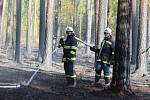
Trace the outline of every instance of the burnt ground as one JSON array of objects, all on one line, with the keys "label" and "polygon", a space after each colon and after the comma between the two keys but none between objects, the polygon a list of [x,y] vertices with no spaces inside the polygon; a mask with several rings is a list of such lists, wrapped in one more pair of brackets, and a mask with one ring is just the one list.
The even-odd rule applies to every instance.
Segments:
[{"label": "burnt ground", "polygon": [[[20,88],[12,89],[4,89],[0,88],[0,100],[150,100],[150,86],[148,85],[132,84],[131,86],[132,90],[134,93],[133,94],[125,95],[118,95],[113,93],[109,91],[104,90],[104,86],[103,85],[104,81],[105,80],[101,79],[99,84],[95,85],[92,84],[94,80],[94,74],[93,61],[93,57],[91,56],[87,57],[87,55],[83,55],[83,51],[78,57],[76,68],[78,78],[77,79],[77,87],[75,88],[70,88],[66,87],[66,82],[64,73],[63,69],[63,65],[61,62],[60,53],[56,54],[55,55],[53,59],[54,60],[53,64],[52,71],[45,71],[41,69],[38,73],[34,78],[30,85],[27,87],[23,85],[22,84]],[[23,60],[21,64],[17,64],[17,63],[13,61],[13,58],[8,52],[1,50],[0,55],[0,79],[2,83],[20,83],[26,81],[28,81],[31,76],[36,69],[37,69],[36,65],[39,64],[34,60],[36,59],[34,56],[27,59],[26,57],[22,58],[22,60]],[[147,84],[148,83],[150,78],[147,78],[141,82],[142,84],[146,80]],[[135,82],[135,79],[131,79],[134,80]],[[140,81],[140,79],[137,80]]]}]

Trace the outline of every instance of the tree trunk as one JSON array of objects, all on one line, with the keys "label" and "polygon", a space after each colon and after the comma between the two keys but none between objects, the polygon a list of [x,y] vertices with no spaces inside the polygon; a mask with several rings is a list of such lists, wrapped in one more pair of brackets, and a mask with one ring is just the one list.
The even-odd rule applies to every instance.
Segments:
[{"label": "tree trunk", "polygon": [[3,3],[5,1],[1,0],[0,1],[0,20],[2,16]]},{"label": "tree trunk", "polygon": [[30,43],[31,45],[30,39],[31,41],[30,36],[31,38],[32,29],[31,28],[32,26],[31,23],[32,25],[31,21],[32,17],[31,12],[31,0],[27,0],[27,27],[26,40],[26,54],[28,57],[30,53],[31,55],[31,48]]},{"label": "tree trunk", "polygon": [[12,31],[13,29],[12,34],[12,44],[13,56],[14,56],[15,47],[16,33],[16,0],[14,0],[13,3],[13,24]]},{"label": "tree trunk", "polygon": [[[99,0],[100,4],[100,16],[98,17],[100,17],[99,21],[100,19],[100,23],[99,28],[100,26],[99,30],[100,36],[99,34],[100,42],[101,42],[103,38],[102,36],[104,35],[103,32],[104,34],[104,30],[107,26],[107,18],[108,4],[108,0]],[[99,45],[100,45],[100,44],[99,43]]]},{"label": "tree trunk", "polygon": [[[95,37],[96,40],[95,41],[95,46],[98,48],[100,48],[100,42],[101,42],[103,37],[102,36],[104,32],[104,28],[105,29],[107,22],[106,24],[107,21],[107,17],[106,19],[107,13],[107,8],[103,6],[107,6],[104,4],[109,2],[106,0],[95,0],[95,34],[96,32]],[[95,54],[95,58],[96,56],[98,54]]]},{"label": "tree trunk", "polygon": [[7,29],[6,33],[5,46],[6,50],[10,45],[10,37],[11,27],[10,23],[11,25],[11,16],[12,4],[12,0],[8,0],[8,10],[7,23]]},{"label": "tree trunk", "polygon": [[[104,22],[104,29],[103,30],[107,27],[107,19],[108,7],[108,0],[104,0],[103,3],[103,7],[104,13],[103,11],[104,16],[103,14]],[[105,31],[103,31],[103,32],[104,32]]]},{"label": "tree trunk", "polygon": [[112,0],[108,0],[108,4],[107,17],[107,25],[110,26],[109,19],[110,13],[111,9],[110,11],[112,4]]},{"label": "tree trunk", "polygon": [[118,0],[118,11],[117,20],[116,37],[115,58],[115,64],[113,68],[113,76],[111,86],[112,89],[119,93],[125,91],[123,90],[127,90],[130,85],[130,28],[129,24],[130,26],[129,20],[130,22],[129,7],[130,9],[129,4],[130,6],[129,0]]},{"label": "tree trunk", "polygon": [[53,29],[53,23],[54,11],[53,13],[54,5],[54,0],[48,0],[47,3],[47,7],[46,22],[46,30],[45,45],[44,59],[45,57],[44,62],[44,63],[46,67],[52,67],[52,43]]},{"label": "tree trunk", "polygon": [[136,72],[141,76],[145,75],[147,74],[147,70],[146,57],[146,53],[144,53],[142,54],[143,51],[146,50],[146,46],[147,32],[147,7],[148,1],[146,0],[141,0],[140,3],[140,15],[139,30],[139,36],[138,41],[139,39],[138,44],[138,53],[137,57],[138,55],[137,64]]},{"label": "tree trunk", "polygon": [[59,41],[61,28],[61,0],[57,0],[56,7],[56,11],[57,9],[56,14],[56,27],[55,25],[56,29],[56,38],[55,49],[57,46]]},{"label": "tree trunk", "polygon": [[21,1],[23,0],[16,0],[16,7],[17,5],[16,10],[16,15],[17,13],[16,20],[17,20],[16,23],[16,44],[15,57],[15,62],[16,60],[19,64],[20,62],[20,46],[21,42],[20,44],[21,40],[20,42],[21,36],[21,8],[22,4]]},{"label": "tree trunk", "polygon": [[136,62],[137,58],[137,51],[138,37],[138,30],[139,20],[139,16],[137,12],[139,8],[138,9],[138,5],[137,0],[132,0],[132,52],[131,63],[135,65],[136,65],[137,60]]},{"label": "tree trunk", "polygon": [[[100,24],[100,16],[99,18],[100,14],[100,1],[99,0],[95,0],[94,2],[95,8],[94,7],[95,11],[95,44],[96,48],[99,48],[100,46],[100,40],[99,35],[100,37],[100,31],[99,33],[100,27],[99,28]],[[95,53],[95,62],[97,58],[97,55],[99,54]]]},{"label": "tree trunk", "polygon": [[38,59],[39,61],[43,61],[44,59],[44,50],[45,46],[44,42],[45,38],[45,0],[40,0],[40,18],[39,31],[39,52]]},{"label": "tree trunk", "polygon": [[3,45],[3,37],[4,25],[4,16],[5,12],[6,0],[3,1],[2,16],[1,19],[0,32],[0,47],[4,46]]},{"label": "tree trunk", "polygon": [[100,33],[99,32],[100,26],[99,28],[100,24],[100,16],[99,18],[100,14],[100,9],[99,11],[100,7],[100,6],[99,2],[100,4],[99,0],[95,0],[95,37],[96,41],[95,39],[95,45],[98,47],[100,43],[98,42],[100,42],[99,37]]},{"label": "tree trunk", "polygon": [[37,29],[36,30],[37,26],[36,28],[37,22],[37,6],[36,8],[37,4],[37,0],[35,0],[34,3],[34,25],[33,38],[33,43],[37,42],[36,41],[36,37]]},{"label": "tree trunk", "polygon": [[[91,3],[93,3],[89,0],[86,0],[87,4],[87,24],[86,22],[87,26],[86,25],[87,29],[86,27],[87,30],[86,35],[87,33],[86,40],[89,45],[91,42],[91,35],[92,21],[92,12],[91,14],[92,10]],[[90,50],[88,46],[86,48],[86,54],[90,55]]]},{"label": "tree trunk", "polygon": [[[147,57],[147,65],[149,63],[150,59],[149,57],[150,53],[150,6],[149,4],[148,11],[148,26],[147,31],[148,29],[147,36],[148,34],[147,43],[147,48],[149,48],[148,52],[146,53]],[[147,70],[150,71],[150,66],[146,66],[148,67]]]},{"label": "tree trunk", "polygon": [[77,29],[76,25],[77,27],[77,0],[73,0],[72,2],[73,6],[73,13],[74,11],[72,18],[73,16],[73,22],[72,20],[73,24],[72,22],[73,25],[72,26],[75,31]]},{"label": "tree trunk", "polygon": [[81,13],[79,15],[79,38],[82,39],[82,23],[83,19],[82,21],[83,17]]},{"label": "tree trunk", "polygon": [[[4,3],[6,0],[0,0],[0,21],[2,24],[2,14]],[[2,45],[2,33],[0,31],[0,48]],[[1,24],[0,23],[0,25],[1,25]]]},{"label": "tree trunk", "polygon": [[[129,10],[130,8],[129,12],[130,22],[129,20],[130,28],[130,39],[132,39],[132,19],[133,21],[132,12],[133,11],[132,4],[133,6],[132,2],[133,4],[132,0],[130,2],[130,3],[129,7],[130,6]],[[130,41],[130,64],[131,62],[132,51],[131,47],[132,49],[132,41]]]}]

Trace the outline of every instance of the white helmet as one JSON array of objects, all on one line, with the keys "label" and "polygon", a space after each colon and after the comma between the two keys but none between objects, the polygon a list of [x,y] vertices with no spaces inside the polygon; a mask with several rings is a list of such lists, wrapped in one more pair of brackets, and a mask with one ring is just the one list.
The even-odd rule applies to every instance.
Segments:
[{"label": "white helmet", "polygon": [[104,33],[110,33],[108,34],[112,35],[112,30],[110,28],[106,28],[104,31]]},{"label": "white helmet", "polygon": [[73,28],[71,27],[67,27],[66,30],[66,32],[73,32]]}]

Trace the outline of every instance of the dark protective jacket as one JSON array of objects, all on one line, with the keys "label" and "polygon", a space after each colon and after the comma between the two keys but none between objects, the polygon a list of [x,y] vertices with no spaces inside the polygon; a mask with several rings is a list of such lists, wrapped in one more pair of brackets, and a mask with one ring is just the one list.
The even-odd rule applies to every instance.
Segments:
[{"label": "dark protective jacket", "polygon": [[110,64],[114,57],[115,45],[111,37],[109,38],[107,38],[105,37],[101,44],[101,48],[99,49],[98,49],[91,47],[93,48],[89,48],[93,51],[98,53],[96,59],[97,57],[97,61],[108,64]]},{"label": "dark protective jacket", "polygon": [[63,47],[63,52],[64,52],[63,56],[63,60],[61,61],[71,60],[72,61],[76,60],[76,56],[77,44],[77,39],[73,36],[75,35],[71,35],[69,36],[68,36],[64,42]]}]

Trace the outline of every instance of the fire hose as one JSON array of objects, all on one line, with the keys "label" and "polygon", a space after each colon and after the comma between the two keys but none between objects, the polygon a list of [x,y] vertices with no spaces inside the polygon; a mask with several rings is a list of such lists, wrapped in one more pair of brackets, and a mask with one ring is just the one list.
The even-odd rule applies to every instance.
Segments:
[{"label": "fire hose", "polygon": [[[21,84],[25,86],[29,86],[32,81],[34,77],[38,72],[40,69],[39,67],[36,71],[35,69],[35,71],[27,82],[22,82]],[[55,53],[58,49],[58,46],[51,54],[51,55]],[[37,65],[38,68],[40,65]]]},{"label": "fire hose", "polygon": [[[34,77],[38,72],[40,69],[39,67],[36,71],[35,69],[35,71],[27,82],[22,82],[21,84],[25,86],[29,86],[32,81]],[[86,46],[91,47],[91,45],[87,43],[76,37],[75,37],[78,41],[86,45]],[[55,53],[58,49],[58,46],[51,54],[51,55]],[[38,64],[38,66],[39,66],[39,65]]]},{"label": "fire hose", "polygon": [[91,45],[83,41],[77,37],[75,37],[78,41],[84,44],[89,47],[91,47]]},{"label": "fire hose", "polygon": [[[75,36],[76,39],[80,42],[84,44],[89,47],[93,47],[91,45],[83,41],[77,37]],[[101,53],[103,46],[105,42],[103,42],[100,49],[100,53]]]}]

